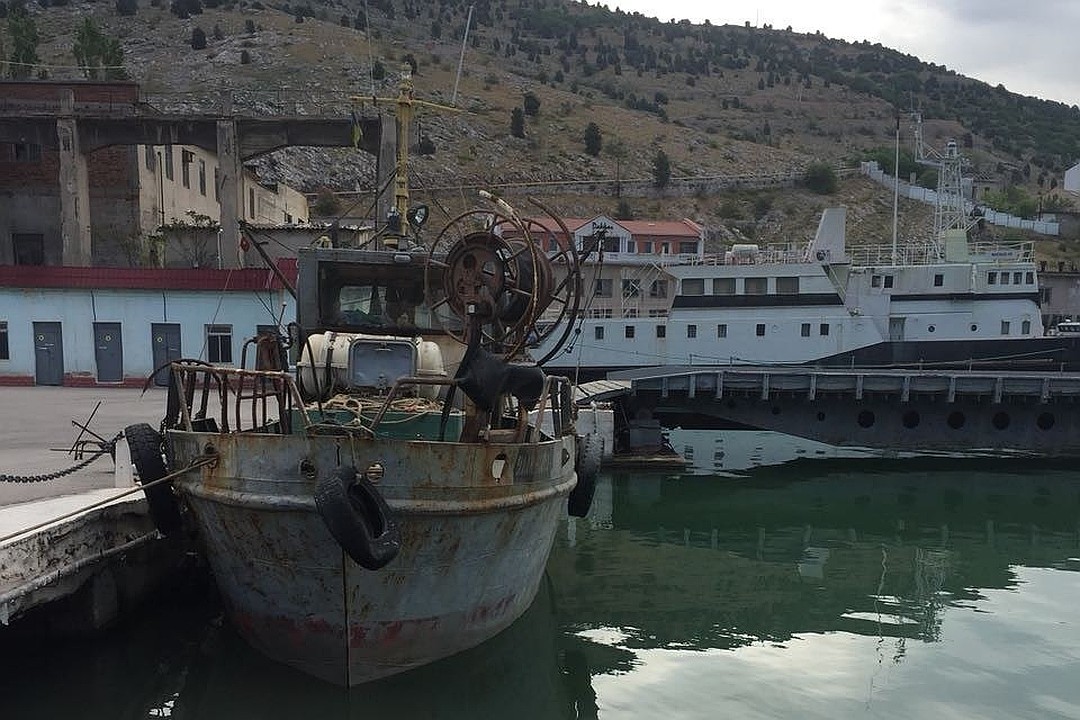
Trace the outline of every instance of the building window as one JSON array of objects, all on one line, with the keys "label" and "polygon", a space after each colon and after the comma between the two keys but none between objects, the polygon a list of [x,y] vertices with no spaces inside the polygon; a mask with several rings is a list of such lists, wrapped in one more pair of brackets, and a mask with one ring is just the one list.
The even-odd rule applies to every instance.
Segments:
[{"label": "building window", "polygon": [[32,265],[39,266],[45,264],[44,249],[44,234],[14,233],[12,237],[14,265]]},{"label": "building window", "polygon": [[935,287],[942,287],[943,285],[944,278],[943,274],[935,274],[933,283]]},{"label": "building window", "polygon": [[613,285],[613,281],[610,279],[596,279],[594,287],[594,296],[608,298],[612,297]]},{"label": "building window", "polygon": [[220,174],[220,170],[216,167],[214,170],[214,197],[215,201],[220,202],[220,189],[221,185]]},{"label": "building window", "polygon": [[665,255],[669,254],[670,250],[669,243],[665,242],[660,243],[660,254]]},{"label": "building window", "polygon": [[643,241],[641,246],[642,248],[642,253],[651,254],[653,251],[653,245],[651,241]]},{"label": "building window", "polygon": [[171,145],[166,145],[163,149],[165,176],[170,181],[174,180],[173,150]]},{"label": "building window", "polygon": [[0,321],[0,360],[10,360],[9,341],[8,325],[7,321]]},{"label": "building window", "polygon": [[624,331],[625,338],[629,339],[633,339],[635,336],[635,325],[626,325]]},{"label": "building window", "polygon": [[635,298],[640,296],[641,290],[640,281],[635,279],[624,279],[622,282],[622,298]]},{"label": "building window", "polygon": [[689,296],[698,296],[704,294],[704,278],[688,278],[682,280],[682,294]]},{"label": "building window", "polygon": [[661,279],[653,280],[650,286],[649,297],[654,298],[666,298],[668,295],[668,289],[667,280]]},{"label": "building window", "polygon": [[207,357],[209,362],[217,364],[224,363],[232,363],[232,325],[207,325],[206,329],[207,337]]},{"label": "building window", "polygon": [[1006,335],[1006,336],[1010,334],[1010,321],[1004,320],[1001,323],[1001,335]]},{"label": "building window", "polygon": [[698,250],[698,243],[695,241],[685,241],[679,243],[679,254],[697,254]]},{"label": "building window", "polygon": [[734,295],[736,290],[735,278],[715,278],[713,281],[713,295]]},{"label": "building window", "polygon": [[38,144],[30,143],[15,143],[10,145],[10,156],[12,161],[20,163],[40,162],[42,146]]},{"label": "building window", "polygon": [[145,166],[147,170],[153,172],[155,169],[155,155],[153,146],[149,145],[145,145],[144,148]]},{"label": "building window", "polygon": [[256,217],[255,212],[256,211],[255,194],[254,188],[249,188],[249,194],[248,198],[249,202],[249,216],[252,220]]},{"label": "building window", "polygon": [[666,337],[666,325],[656,325],[656,337],[661,339]]},{"label": "building window", "polygon": [[763,277],[747,277],[744,281],[744,294],[749,295],[763,295],[767,294],[767,278]]},{"label": "building window", "polygon": [[829,336],[829,323],[821,323],[819,328],[819,332],[820,336]]},{"label": "building window", "polygon": [[613,312],[612,308],[599,308],[601,309],[594,308],[589,311],[589,317],[595,319],[609,319],[613,318]]},{"label": "building window", "polygon": [[1034,273],[1031,271],[1027,271],[1025,277],[1025,284],[1034,284]]},{"label": "building window", "polygon": [[595,326],[594,329],[594,339],[599,340],[604,339],[604,326]]},{"label": "building window", "polygon": [[776,277],[776,293],[782,295],[790,295],[799,293],[799,277]]},{"label": "building window", "polygon": [[182,185],[186,188],[190,188],[190,166],[194,159],[194,155],[190,151],[182,150],[181,153],[181,159]]},{"label": "building window", "polygon": [[887,290],[893,288],[894,284],[894,276],[890,275],[886,275],[884,278],[884,286]]},{"label": "building window", "polygon": [[1031,320],[1023,320],[1022,325],[1021,334],[1026,336],[1031,334]]},{"label": "building window", "polygon": [[606,237],[601,241],[601,246],[604,253],[619,253],[621,250],[621,239],[617,237]]},{"label": "building window", "polygon": [[726,324],[717,324],[717,338],[727,338],[727,329],[728,329]]},{"label": "building window", "polygon": [[206,168],[204,159],[200,159],[198,162],[199,166],[199,188],[201,196],[206,196]]},{"label": "building window", "polygon": [[697,337],[697,327],[694,323],[687,326],[687,338],[693,339]]},{"label": "building window", "polygon": [[997,271],[989,271],[987,277],[987,281],[988,285],[994,285],[997,283],[997,279],[998,275]]},{"label": "building window", "polygon": [[765,334],[765,324],[761,323],[756,325],[756,335],[759,337],[763,337]]},{"label": "building window", "polygon": [[810,337],[811,333],[811,323],[801,323],[801,337]]}]

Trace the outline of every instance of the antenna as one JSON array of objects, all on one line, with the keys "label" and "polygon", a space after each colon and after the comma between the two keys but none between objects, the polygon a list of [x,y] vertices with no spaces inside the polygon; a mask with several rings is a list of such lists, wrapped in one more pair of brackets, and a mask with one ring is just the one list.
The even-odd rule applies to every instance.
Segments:
[{"label": "antenna", "polygon": [[363,4],[365,27],[365,38],[367,39],[368,59],[369,60],[368,67],[369,79],[371,90],[371,94],[375,95],[375,85],[374,78],[370,28],[371,21],[368,9],[367,0],[364,0]]},{"label": "antenna", "polygon": [[474,6],[470,4],[469,8],[465,30],[464,32],[455,83],[450,103],[452,105],[456,105],[456,99],[458,88],[463,66],[463,62],[466,49]]},{"label": "antenna", "polygon": [[894,178],[894,199],[892,229],[892,263],[895,267],[897,263],[897,237],[898,215],[899,172],[900,129],[900,114],[897,109],[896,118],[895,141]]}]

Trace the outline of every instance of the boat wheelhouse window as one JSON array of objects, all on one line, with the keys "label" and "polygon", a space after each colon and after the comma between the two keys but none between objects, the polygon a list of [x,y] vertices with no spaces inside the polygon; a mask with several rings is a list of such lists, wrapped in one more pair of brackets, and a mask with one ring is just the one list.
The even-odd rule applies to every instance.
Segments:
[{"label": "boat wheelhouse window", "polygon": [[767,294],[767,278],[763,277],[747,277],[744,281],[744,294],[749,295],[763,295]]},{"label": "boat wheelhouse window", "polygon": [[653,280],[650,286],[649,297],[654,298],[668,298],[668,287],[667,280],[661,279]]},{"label": "boat wheelhouse window", "polygon": [[598,279],[595,281],[594,292],[594,296],[608,298],[612,297],[613,287],[613,281],[610,279]]},{"label": "boat wheelhouse window", "polygon": [[942,287],[944,283],[944,275],[939,273],[934,275],[934,280],[933,282],[935,287]]},{"label": "boat wheelhouse window", "polygon": [[820,336],[829,336],[829,323],[821,323],[819,327],[819,332]]},{"label": "boat wheelhouse window", "polygon": [[321,271],[322,279],[319,285],[319,311],[320,325],[325,328],[357,330],[395,328],[414,335],[417,331],[459,328],[462,322],[439,297],[433,297],[430,307],[425,298],[423,274],[410,265],[370,266],[351,264],[338,266],[333,264]]},{"label": "boat wheelhouse window", "polygon": [[232,325],[206,325],[207,358],[210,363],[219,364],[232,363]]},{"label": "boat wheelhouse window", "polygon": [[811,323],[801,323],[801,337],[810,337],[811,333]]},{"label": "boat wheelhouse window", "polygon": [[997,271],[989,271],[987,275],[987,285],[993,285],[997,283],[997,279],[998,275]]},{"label": "boat wheelhouse window", "polygon": [[799,294],[799,279],[796,275],[795,277],[776,277],[776,293],[782,295]]},{"label": "boat wheelhouse window", "polygon": [[1021,335],[1031,335],[1031,320],[1023,320],[1021,327]]},{"label": "boat wheelhouse window", "polygon": [[648,317],[652,318],[667,317],[668,315],[668,309],[650,309],[648,312]]},{"label": "boat wheelhouse window", "polygon": [[679,254],[696,254],[698,250],[698,243],[695,241],[688,242],[679,242]]},{"label": "boat wheelhouse window", "polygon": [[1025,276],[1025,284],[1034,284],[1034,272],[1028,271]]},{"label": "boat wheelhouse window", "polygon": [[1010,321],[1002,320],[1001,323],[1001,335],[1010,335]]},{"label": "boat wheelhouse window", "polygon": [[727,338],[727,324],[717,324],[717,338]]},{"label": "boat wheelhouse window", "polygon": [[884,286],[886,289],[890,289],[894,287],[894,275],[885,275],[884,278]]},{"label": "boat wheelhouse window", "polygon": [[624,334],[625,338],[629,339],[633,339],[635,336],[635,325],[626,325],[624,329]]},{"label": "boat wheelhouse window", "polygon": [[624,279],[622,282],[622,298],[635,298],[640,296],[641,292],[641,285],[639,280],[635,279]]},{"label": "boat wheelhouse window", "polygon": [[666,325],[656,325],[656,338],[666,338]]},{"label": "boat wheelhouse window", "polygon": [[682,295],[692,296],[704,295],[704,278],[687,278],[682,280]]},{"label": "boat wheelhouse window", "polygon": [[639,310],[636,308],[625,308],[622,314],[622,318],[635,319],[639,317]]},{"label": "boat wheelhouse window", "polygon": [[881,287],[882,283],[882,276],[874,273],[871,277],[871,286],[875,288]]},{"label": "boat wheelhouse window", "polygon": [[1010,276],[1008,272],[1002,272],[1000,277],[1002,285],[1008,285],[1010,281]]},{"label": "boat wheelhouse window", "polygon": [[1022,277],[1023,273],[1019,271],[1013,273],[1013,284],[1017,285],[1022,284]]},{"label": "boat wheelhouse window", "polygon": [[609,319],[613,317],[613,310],[610,308],[594,308],[589,310],[589,317],[595,319]]},{"label": "boat wheelhouse window", "polygon": [[713,278],[712,295],[734,295],[736,292],[736,278]]},{"label": "boat wheelhouse window", "polygon": [[692,339],[697,337],[697,327],[694,323],[687,326],[687,337]]},{"label": "boat wheelhouse window", "polygon": [[604,339],[604,326],[595,326],[594,329],[594,339],[599,340]]},{"label": "boat wheelhouse window", "polygon": [[759,337],[763,337],[765,334],[765,324],[759,322],[756,326],[756,335]]},{"label": "boat wheelhouse window", "polygon": [[9,339],[8,325],[7,321],[0,321],[0,360],[10,360]]}]

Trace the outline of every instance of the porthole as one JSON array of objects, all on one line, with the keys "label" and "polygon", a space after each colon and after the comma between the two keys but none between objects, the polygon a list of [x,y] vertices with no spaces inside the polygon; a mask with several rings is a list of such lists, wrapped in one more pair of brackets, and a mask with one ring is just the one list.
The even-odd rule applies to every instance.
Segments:
[{"label": "porthole", "polygon": [[1037,417],[1037,426],[1042,430],[1049,430],[1055,425],[1055,417],[1052,413],[1044,412]]},{"label": "porthole", "polygon": [[963,427],[966,421],[965,414],[959,411],[954,411],[947,416],[947,423],[950,428],[957,430]]},{"label": "porthole", "polygon": [[995,428],[999,430],[1004,430],[1010,425],[1011,419],[1008,413],[999,410],[992,418],[992,423]]},{"label": "porthole", "polygon": [[928,332],[932,333],[935,332],[936,328],[936,326],[934,325],[929,325],[928,328]]},{"label": "porthole", "polygon": [[905,428],[912,429],[918,427],[921,421],[920,415],[917,411],[909,410],[902,415],[902,423]]},{"label": "porthole", "polygon": [[970,326],[970,330],[973,332],[977,332],[978,328],[978,325],[974,323],[973,322]]},{"label": "porthole", "polygon": [[859,413],[857,420],[860,427],[869,428],[874,425],[876,419],[874,413],[869,410],[864,410]]}]

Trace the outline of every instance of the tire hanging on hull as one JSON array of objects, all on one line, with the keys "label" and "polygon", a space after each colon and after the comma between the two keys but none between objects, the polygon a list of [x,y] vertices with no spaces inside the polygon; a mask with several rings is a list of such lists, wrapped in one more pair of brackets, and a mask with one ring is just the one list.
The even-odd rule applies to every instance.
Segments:
[{"label": "tire hanging on hull", "polygon": [[400,529],[387,503],[372,483],[350,466],[342,466],[335,469],[319,481],[314,497],[318,513],[334,538],[349,557],[360,566],[369,570],[381,569],[396,557],[401,547]]},{"label": "tire hanging on hull", "polygon": [[[162,436],[146,422],[127,426],[124,431],[124,436],[127,440],[133,465],[138,475],[140,484],[144,486],[169,474],[162,452]],[[150,514],[155,526],[162,535],[168,537],[178,532],[183,527],[179,501],[170,482],[144,488]]]}]

